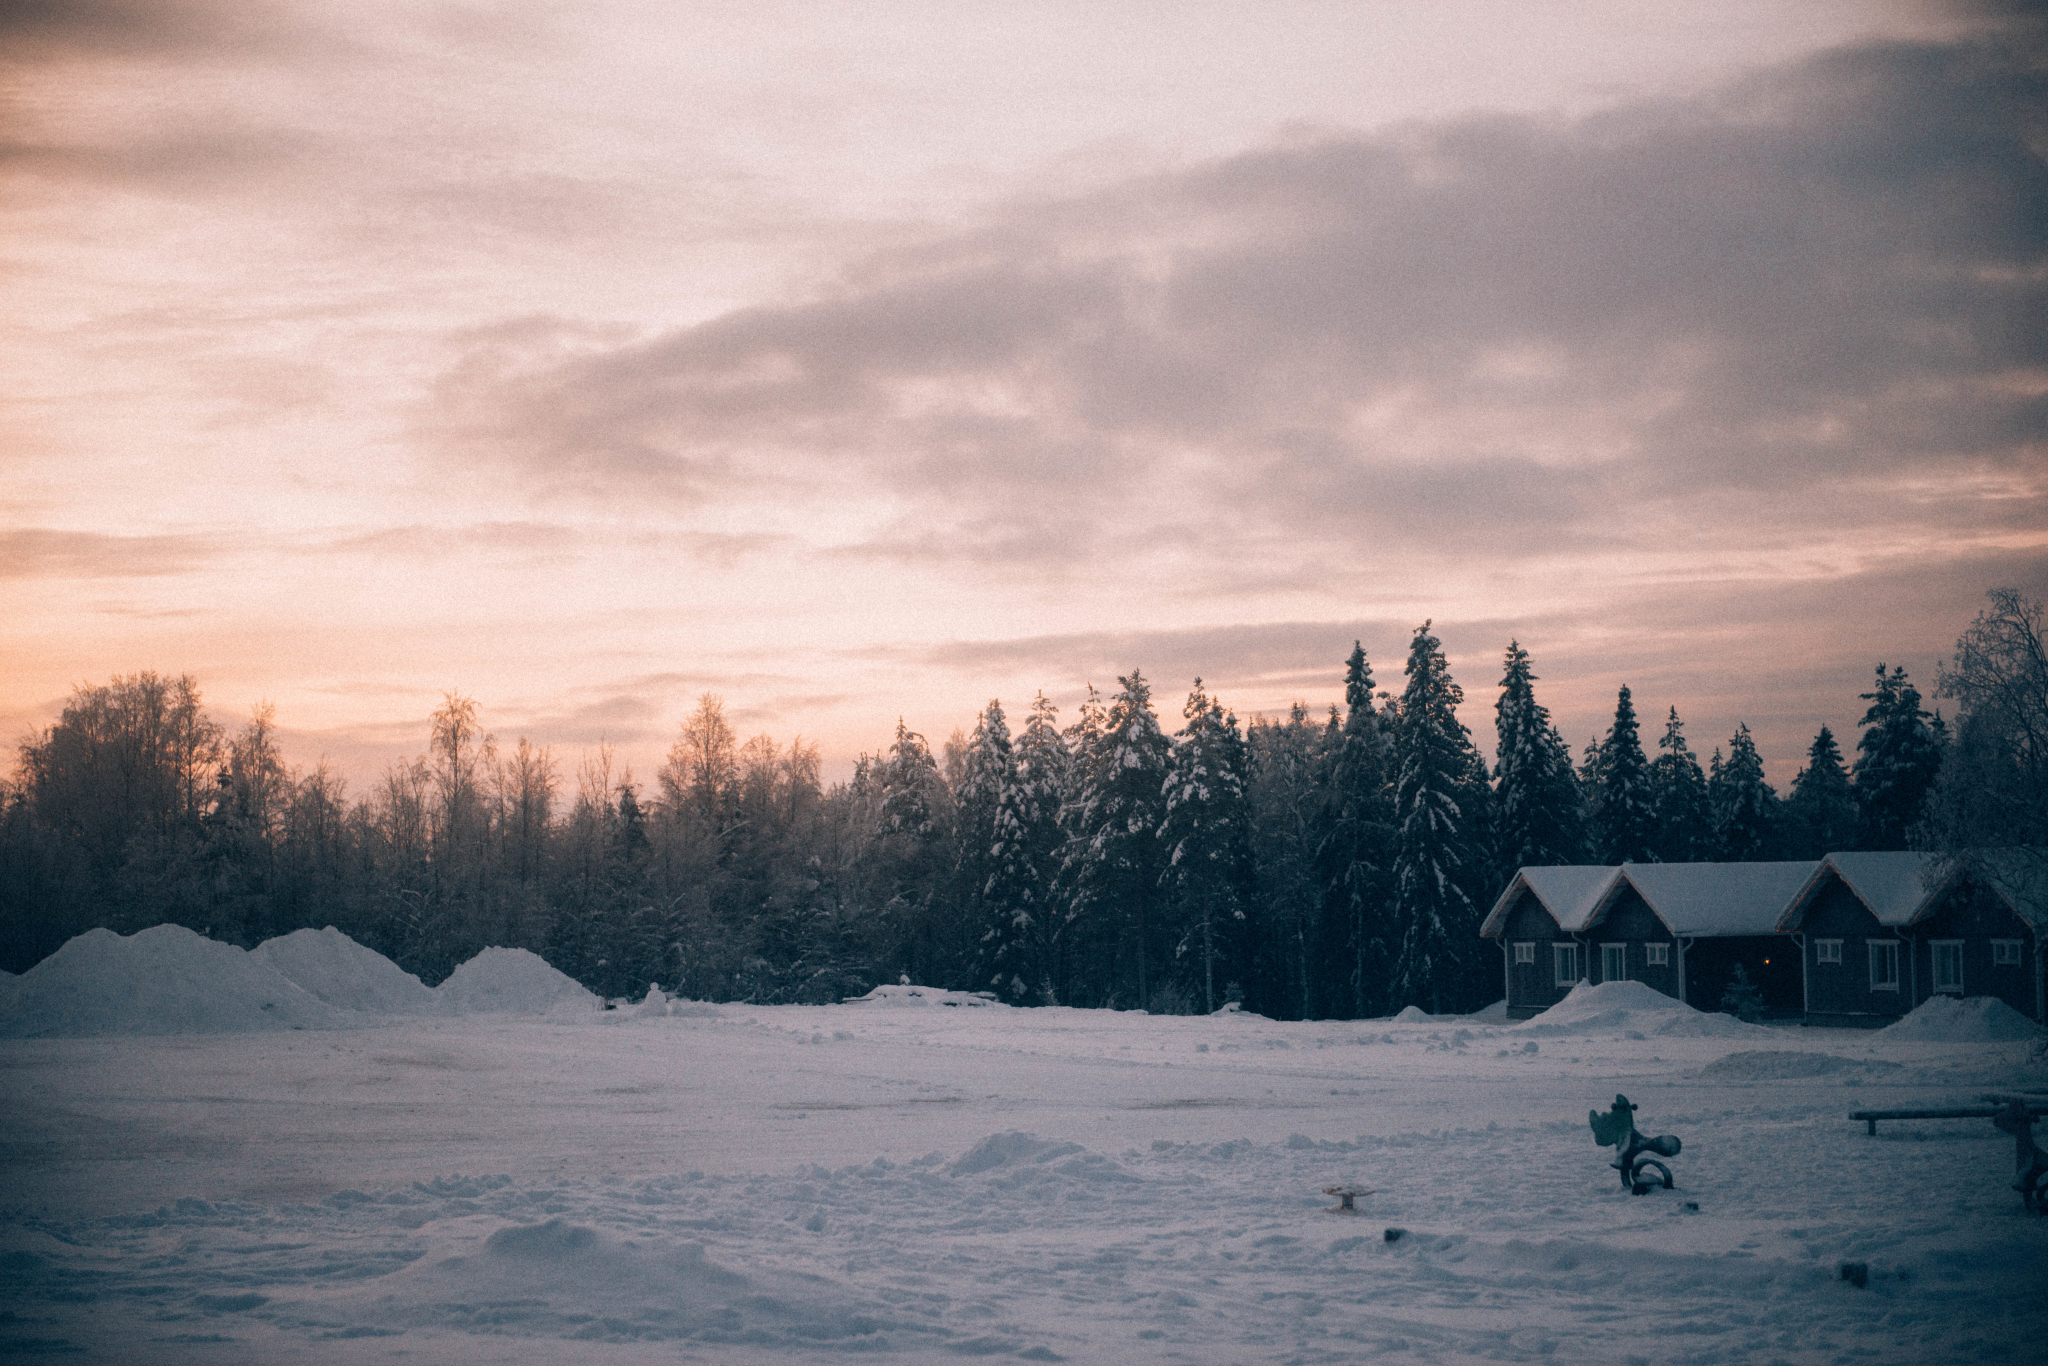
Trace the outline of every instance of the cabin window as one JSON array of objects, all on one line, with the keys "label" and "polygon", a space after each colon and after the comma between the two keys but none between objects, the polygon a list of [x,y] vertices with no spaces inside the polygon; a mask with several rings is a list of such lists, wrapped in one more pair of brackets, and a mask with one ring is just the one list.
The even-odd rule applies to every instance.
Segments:
[{"label": "cabin window", "polygon": [[1670,945],[1666,944],[1654,943],[1646,945],[1646,961],[1649,966],[1668,966]]},{"label": "cabin window", "polygon": [[1842,954],[1843,941],[1839,939],[1815,939],[1816,962],[1824,964],[1839,964],[1843,961]]},{"label": "cabin window", "polygon": [[1603,981],[1620,981],[1626,979],[1626,943],[1603,943],[1601,947]]},{"label": "cabin window", "polygon": [[1515,942],[1514,947],[1514,962],[1518,964],[1533,964],[1535,960],[1535,943],[1531,942]]},{"label": "cabin window", "polygon": [[1555,985],[1569,987],[1574,985],[1581,979],[1578,944],[1553,944],[1554,975]]},{"label": "cabin window", "polygon": [[1867,942],[1869,954],[1870,990],[1895,990],[1899,988],[1898,940],[1872,940]]},{"label": "cabin window", "polygon": [[1937,992],[1950,992],[1959,994],[1963,991],[1962,972],[1962,941],[1958,940],[1931,941],[1932,961],[1932,989]]},{"label": "cabin window", "polygon": [[2016,939],[1996,939],[1991,941],[1993,964],[2017,966],[2021,963],[2021,941]]}]

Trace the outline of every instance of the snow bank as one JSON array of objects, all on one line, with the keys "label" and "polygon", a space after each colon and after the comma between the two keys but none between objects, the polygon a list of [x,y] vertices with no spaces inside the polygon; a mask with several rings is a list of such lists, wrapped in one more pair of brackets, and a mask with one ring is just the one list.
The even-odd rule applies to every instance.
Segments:
[{"label": "snow bank", "polygon": [[455,970],[437,990],[447,1007],[461,1013],[496,1013],[539,1014],[596,1011],[601,1005],[599,998],[528,950],[493,946],[485,949]]},{"label": "snow bank", "polygon": [[1671,1037],[1763,1037],[1772,1031],[1737,1020],[1732,1015],[1703,1013],[1640,982],[1620,981],[1596,985],[1580,982],[1562,1001],[1523,1024],[1511,1027],[1517,1032],[1539,1035],[1574,1035],[1624,1032]]},{"label": "snow bank", "polygon": [[1412,1004],[1405,1007],[1391,1018],[1392,1023],[1421,1023],[1430,1021],[1436,1017]]},{"label": "snow bank", "polygon": [[1729,1054],[1703,1067],[1698,1075],[1701,1080],[1740,1081],[1814,1077],[1844,1073],[1899,1069],[1899,1064],[1887,1061],[1850,1059],[1831,1054],[1794,1051],[1743,1051]]},{"label": "snow bank", "polygon": [[1932,997],[1900,1020],[1880,1031],[1886,1038],[1922,1042],[1988,1042],[2033,1039],[2047,1031],[1994,996],[1958,998],[1940,995]]},{"label": "snow bank", "polygon": [[991,1007],[999,1004],[992,994],[963,992],[917,985],[880,985],[864,996],[846,1000],[845,1005],[875,1005],[891,1007],[923,1007],[940,1006],[963,1007]]},{"label": "snow bank", "polygon": [[250,953],[253,959],[265,964],[313,996],[339,1009],[384,1015],[425,1015],[446,1013],[447,1003],[416,977],[332,927],[320,930],[304,929],[262,943]]},{"label": "snow bank", "polygon": [[76,937],[17,979],[0,1000],[0,1037],[65,1037],[263,1032],[346,1027],[357,1020],[306,991],[243,949],[214,941],[180,926],[162,925],[126,937],[98,928]]}]

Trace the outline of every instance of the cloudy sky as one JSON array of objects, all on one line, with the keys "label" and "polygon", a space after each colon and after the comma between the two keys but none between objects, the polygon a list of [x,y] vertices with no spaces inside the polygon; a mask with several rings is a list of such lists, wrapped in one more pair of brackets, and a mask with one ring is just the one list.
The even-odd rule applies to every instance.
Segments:
[{"label": "cloudy sky", "polygon": [[835,775],[905,720],[938,741],[993,695],[1015,711],[1143,667],[1170,722],[1196,673],[1242,714],[1332,701],[1354,637],[1394,689],[1413,627],[1433,618],[1486,749],[1502,647],[1519,637],[1574,748],[1604,723],[1624,682],[1651,723],[1676,704],[1701,751],[1747,721],[1782,785],[1821,722],[1851,733],[1876,661],[1903,662],[1923,685],[1992,586],[2048,593],[2048,44],[2026,14],[1898,1],[1330,3],[503,3],[0,0],[0,729],[11,740],[53,720],[71,686],[141,669],[192,673],[224,721],[272,700],[294,762],[330,757],[361,786],[391,757],[417,752],[442,691],[471,693],[502,740],[526,734],[568,758],[606,738],[647,777],[699,693],[718,692],[742,731],[817,738]]}]

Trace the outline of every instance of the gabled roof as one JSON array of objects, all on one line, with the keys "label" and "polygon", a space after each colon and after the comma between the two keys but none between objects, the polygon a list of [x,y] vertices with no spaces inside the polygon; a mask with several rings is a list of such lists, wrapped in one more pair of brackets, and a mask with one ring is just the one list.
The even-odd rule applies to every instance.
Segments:
[{"label": "gabled roof", "polygon": [[[1817,865],[1811,861],[1743,863],[1629,863],[1619,870],[1673,935],[1714,937],[1764,935],[1778,932],[1782,917],[1813,875]],[[1619,885],[1609,889],[1588,924],[1598,924],[1617,899]]]},{"label": "gabled roof", "polygon": [[2020,918],[2039,931],[2048,930],[2048,849],[2032,847],[1972,849],[1949,865],[1942,880],[1932,888],[1924,906],[1914,915],[1915,921],[1933,913],[1943,892],[1956,877],[1965,876],[1990,889]]},{"label": "gabled roof", "polygon": [[1481,937],[1493,937],[1502,933],[1508,913],[1518,891],[1526,887],[1565,932],[1579,932],[1622,870],[1610,865],[1561,865],[1522,867],[1494,905],[1480,930]]},{"label": "gabled roof", "polygon": [[1808,907],[1832,876],[1839,878],[1883,927],[1903,927],[1928,911],[1949,879],[1940,874],[1935,856],[1917,851],[1831,852],[1815,866],[1804,884],[1785,906],[1778,925],[1784,931],[1798,928]]}]

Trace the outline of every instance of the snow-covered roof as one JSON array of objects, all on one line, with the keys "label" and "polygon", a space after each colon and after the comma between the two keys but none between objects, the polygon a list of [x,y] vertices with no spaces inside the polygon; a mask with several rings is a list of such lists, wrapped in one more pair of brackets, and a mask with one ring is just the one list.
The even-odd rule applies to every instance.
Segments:
[{"label": "snow-covered roof", "polygon": [[[2018,916],[2040,930],[2048,930],[2048,851],[2040,848],[1991,848],[1968,851],[1952,868],[1950,875],[1967,875],[1986,886],[2005,901]],[[1946,879],[1931,887],[1928,899],[1915,918],[1920,918],[1936,910],[1935,902],[1948,883]]]},{"label": "snow-covered roof", "polygon": [[1621,870],[1609,865],[1523,866],[1493,906],[1479,933],[1484,937],[1495,937],[1503,931],[1507,915],[1519,889],[1526,887],[1565,932],[1575,932],[1581,929]]},{"label": "snow-covered roof", "polygon": [[[1787,862],[1629,863],[1620,868],[1621,877],[1638,892],[1673,935],[1717,937],[1773,934],[1777,932],[1787,909],[1810,881],[1818,864],[1812,860]],[[1618,887],[1609,891],[1595,911],[1595,919],[1603,918],[1615,899]]]},{"label": "snow-covered roof", "polygon": [[1823,862],[1832,867],[1883,926],[1900,926],[1909,923],[1928,907],[1946,879],[1940,876],[1934,856],[1922,852],[1902,851],[1898,852],[1837,852],[1828,854]]}]

